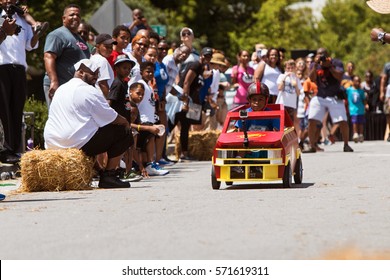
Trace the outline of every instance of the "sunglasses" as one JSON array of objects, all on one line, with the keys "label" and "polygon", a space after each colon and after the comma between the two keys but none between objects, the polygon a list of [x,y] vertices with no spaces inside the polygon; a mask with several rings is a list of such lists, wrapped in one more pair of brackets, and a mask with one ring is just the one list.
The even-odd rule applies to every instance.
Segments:
[{"label": "sunglasses", "polygon": [[187,36],[191,36],[192,34],[189,32],[183,32],[182,35],[183,37]]},{"label": "sunglasses", "polygon": [[146,44],[145,44],[141,42],[137,42],[135,43],[139,45],[140,46],[147,47],[150,45]]}]

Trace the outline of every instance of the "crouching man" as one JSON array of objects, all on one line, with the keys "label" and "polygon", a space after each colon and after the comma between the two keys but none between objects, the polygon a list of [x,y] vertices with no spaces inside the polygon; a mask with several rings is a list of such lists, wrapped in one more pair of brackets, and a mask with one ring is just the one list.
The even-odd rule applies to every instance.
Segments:
[{"label": "crouching man", "polygon": [[53,149],[76,148],[80,149],[88,156],[95,156],[99,154],[107,152],[108,156],[108,160],[106,168],[101,174],[99,184],[99,188],[127,188],[131,185],[127,182],[122,182],[117,176],[115,171],[118,166],[123,153],[133,144],[133,140],[130,125],[126,119],[118,114],[110,107],[102,94],[94,87],[99,75],[99,70],[98,66],[88,59],[83,59],[74,65],[76,71],[74,77],[69,81],[58,88],[52,102],[50,107],[48,120],[45,126],[44,132],[45,144],[45,149]]}]

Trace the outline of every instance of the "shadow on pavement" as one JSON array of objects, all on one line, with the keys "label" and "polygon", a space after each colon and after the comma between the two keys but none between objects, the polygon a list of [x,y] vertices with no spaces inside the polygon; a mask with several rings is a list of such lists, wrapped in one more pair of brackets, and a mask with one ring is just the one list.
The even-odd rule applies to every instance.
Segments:
[{"label": "shadow on pavement", "polygon": [[1,204],[8,203],[26,202],[40,202],[57,201],[65,201],[69,200],[70,201],[86,199],[87,198],[67,198],[49,199],[35,199],[25,200],[27,199],[19,200],[11,200],[7,199],[8,195],[5,200],[1,202]]},{"label": "shadow on pavement", "polygon": [[259,184],[242,184],[229,186],[225,188],[224,189],[221,185],[221,190],[241,190],[266,189],[305,189],[310,187],[314,185],[314,183],[312,183],[292,184],[292,188],[284,188],[281,183],[263,183]]}]

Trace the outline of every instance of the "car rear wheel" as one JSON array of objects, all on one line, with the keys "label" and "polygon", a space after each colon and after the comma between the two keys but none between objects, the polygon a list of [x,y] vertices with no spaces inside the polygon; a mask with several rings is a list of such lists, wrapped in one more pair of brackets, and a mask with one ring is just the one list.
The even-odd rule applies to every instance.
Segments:
[{"label": "car rear wheel", "polygon": [[211,180],[212,188],[215,189],[219,189],[221,184],[221,182],[219,181],[217,181],[215,173],[215,168],[216,167],[212,166],[211,175]]},{"label": "car rear wheel", "polygon": [[290,161],[285,167],[283,177],[283,187],[287,188],[291,188],[292,186],[292,175]]},{"label": "car rear wheel", "polygon": [[294,171],[294,183],[297,184],[301,184],[303,179],[303,170],[302,159],[300,158],[298,158],[296,162],[296,163]]}]

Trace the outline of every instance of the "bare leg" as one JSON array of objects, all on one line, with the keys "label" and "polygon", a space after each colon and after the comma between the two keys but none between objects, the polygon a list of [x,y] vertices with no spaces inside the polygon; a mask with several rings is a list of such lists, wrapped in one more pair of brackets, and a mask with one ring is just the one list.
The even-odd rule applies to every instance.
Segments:
[{"label": "bare leg", "polygon": [[106,170],[115,170],[119,165],[119,163],[122,157],[122,155],[119,155],[119,156],[111,158],[108,158],[107,163]]},{"label": "bare leg", "polygon": [[338,123],[340,125],[340,129],[342,134],[343,142],[344,140],[344,145],[348,145],[349,137],[349,127],[347,122],[346,121],[342,121]]},{"label": "bare leg", "polygon": [[319,135],[320,132],[317,126],[318,122],[317,120],[312,119],[310,120],[309,121],[308,132],[310,143],[311,148],[315,148]]}]

